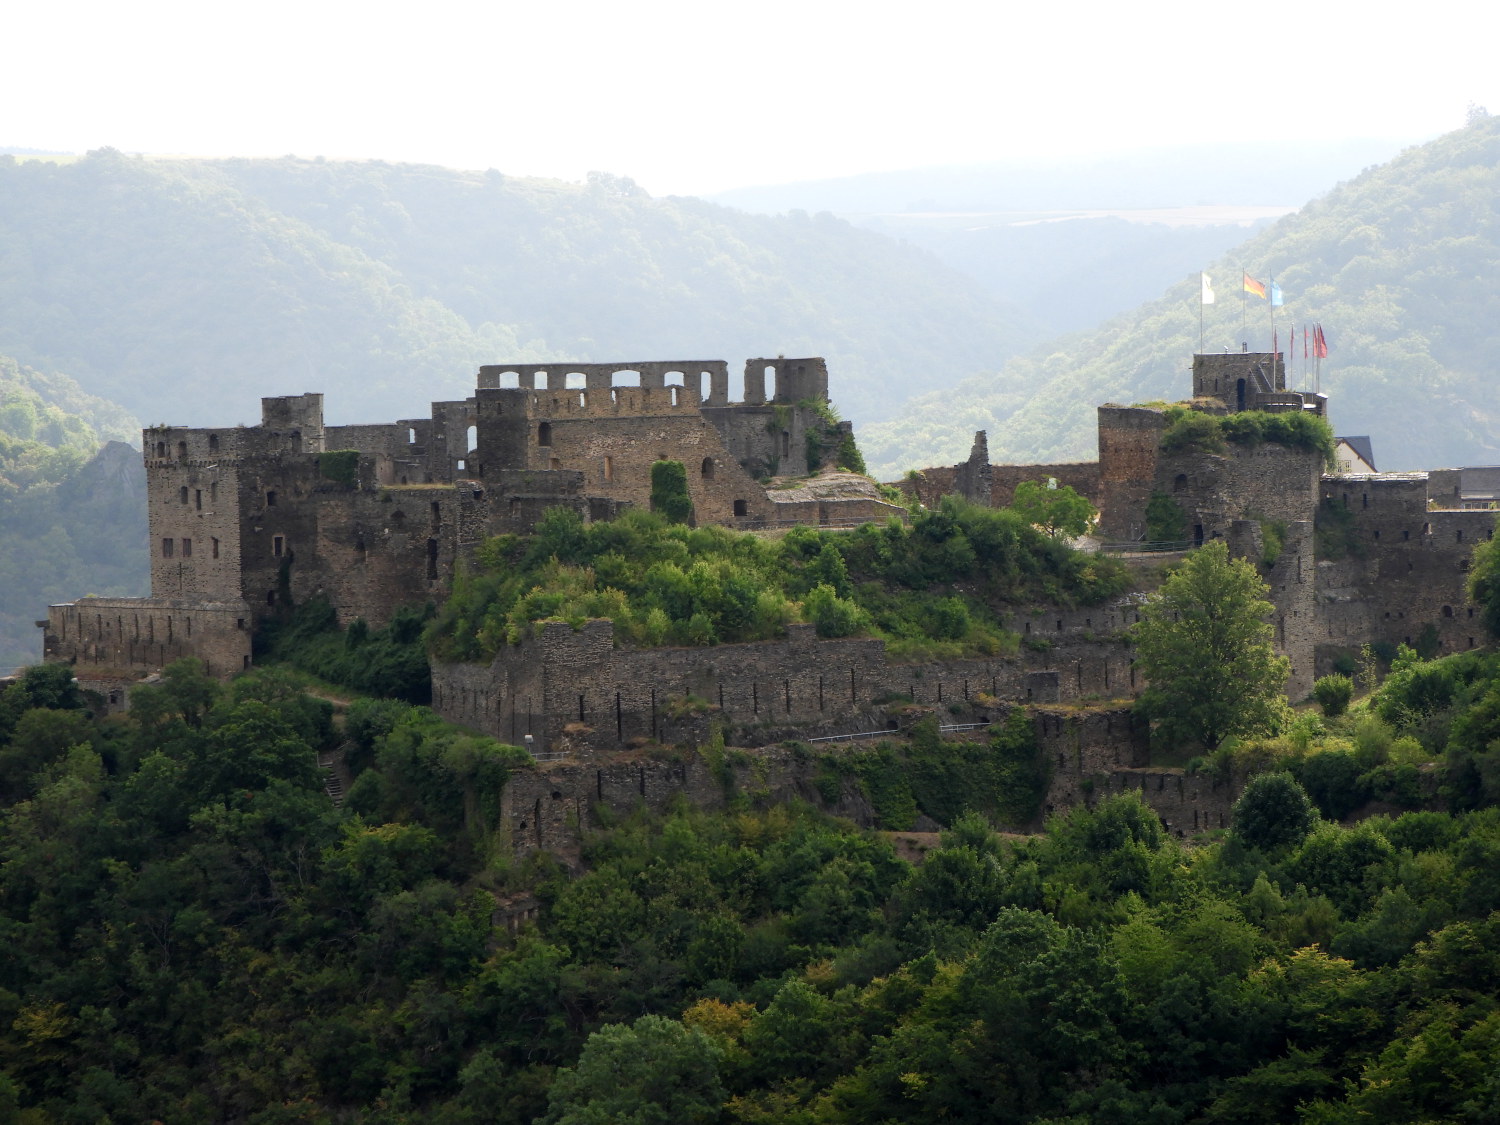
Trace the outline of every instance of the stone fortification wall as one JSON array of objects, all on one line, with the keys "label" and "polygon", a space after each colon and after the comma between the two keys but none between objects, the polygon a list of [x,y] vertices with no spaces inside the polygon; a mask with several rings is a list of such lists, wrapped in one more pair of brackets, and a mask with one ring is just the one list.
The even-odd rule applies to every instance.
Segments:
[{"label": "stone fortification wall", "polygon": [[[824,746],[814,756],[801,749],[766,745],[743,757],[715,761],[697,752],[666,760],[639,755],[614,755],[603,761],[567,760],[516,773],[506,785],[501,813],[518,856],[544,849],[565,854],[576,848],[584,832],[599,825],[601,810],[620,817],[642,806],[661,812],[679,797],[705,809],[721,809],[735,794],[747,794],[762,803],[803,801],[867,827],[877,825],[876,813],[854,782],[846,778],[831,805],[818,781],[824,770],[819,758],[825,754],[856,754],[868,751],[873,742]],[[1169,832],[1182,836],[1225,826],[1239,785],[1146,766],[1147,737],[1144,725],[1126,708],[1039,708],[1029,709],[1040,749],[1052,773],[1043,806],[1034,822],[1009,827],[1038,832],[1049,816],[1133,788],[1162,818]]]},{"label": "stone fortification wall", "polygon": [[649,507],[651,465],[658,460],[672,459],[683,462],[698,521],[728,523],[739,517],[771,518],[772,510],[764,490],[727,447],[719,428],[700,409],[692,388],[674,387],[628,387],[563,391],[481,390],[478,395],[479,473],[487,482],[510,471],[572,471],[580,473],[587,493],[618,505]]},{"label": "stone fortification wall", "polygon": [[914,494],[923,505],[930,508],[936,507],[944,495],[955,494],[990,507],[1007,507],[1013,502],[1016,487],[1023,481],[1041,481],[1052,478],[1076,491],[1098,507],[1101,494],[1100,465],[1096,462],[1020,465],[976,463],[971,456],[970,461],[954,466],[922,469],[916,478],[899,480],[896,485],[908,494]]},{"label": "stone fortification wall", "polygon": [[515,389],[561,391],[580,386],[584,389],[599,390],[611,388],[619,375],[637,379],[641,387],[662,388],[670,382],[688,387],[707,405],[727,405],[729,378],[727,364],[720,360],[685,360],[680,361],[662,361],[595,363],[562,362],[538,364],[503,364],[482,366],[479,371],[478,387],[482,390]]},{"label": "stone fortification wall", "polygon": [[202,660],[210,675],[224,676],[248,667],[251,652],[250,613],[244,602],[213,603],[164,599],[85,598],[49,607],[44,639],[44,661],[73,663],[78,679],[138,679],[178,659],[191,656]]},{"label": "stone fortification wall", "polygon": [[239,566],[242,547],[240,513],[241,459],[222,454],[210,458],[148,459],[146,472],[151,588],[156,597],[184,600],[238,600],[242,595]]},{"label": "stone fortification wall", "polygon": [[1139,688],[1129,649],[1117,635],[1135,619],[1131,604],[1085,610],[1039,610],[1017,614],[1013,623],[1025,639],[1016,657],[905,664],[889,662],[880,639],[819,640],[810,625],[792,625],[785,640],[694,648],[616,649],[610,621],[592,621],[576,632],[563,623],[543,624],[534,639],[503,649],[489,666],[434,664],[433,707],[446,718],[515,744],[531,734],[538,750],[557,749],[566,730],[570,746],[603,752],[640,742],[666,740],[667,724],[688,715],[710,713],[742,738],[807,737],[883,729],[896,699],[960,710],[974,706],[981,696],[998,700],[1050,702],[1088,697],[1128,697]]},{"label": "stone fortification wall", "polygon": [[1146,537],[1144,510],[1156,485],[1161,438],[1167,424],[1163,411],[1153,408],[1106,404],[1098,408],[1099,482],[1096,504],[1101,510],[1099,534],[1102,539],[1114,541],[1134,541]]},{"label": "stone fortification wall", "polygon": [[1190,537],[1197,541],[1227,537],[1234,520],[1245,519],[1290,522],[1309,519],[1319,500],[1321,461],[1317,453],[1268,443],[1254,448],[1231,444],[1224,455],[1194,452],[1160,456],[1153,488],[1172,497],[1187,516]]},{"label": "stone fortification wall", "polygon": [[1462,651],[1485,643],[1476,608],[1468,601],[1465,589],[1474,544],[1494,535],[1495,513],[1484,511],[1430,510],[1427,473],[1361,474],[1323,478],[1321,491],[1325,502],[1342,507],[1351,523],[1351,550],[1342,558],[1317,563],[1317,591],[1320,620],[1318,675],[1332,671],[1334,661],[1364,644],[1420,644],[1425,631],[1441,653]]}]

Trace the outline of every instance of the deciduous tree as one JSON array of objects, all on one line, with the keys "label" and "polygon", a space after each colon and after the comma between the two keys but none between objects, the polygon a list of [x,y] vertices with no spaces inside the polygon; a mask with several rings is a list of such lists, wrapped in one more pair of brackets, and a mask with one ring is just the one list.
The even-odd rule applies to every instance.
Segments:
[{"label": "deciduous tree", "polygon": [[1278,725],[1282,690],[1289,673],[1289,660],[1274,653],[1271,644],[1273,629],[1266,619],[1274,607],[1264,599],[1267,588],[1250,562],[1230,559],[1225,543],[1216,541],[1191,554],[1144,607],[1135,634],[1138,662],[1149,683],[1140,704],[1153,721],[1159,736],[1170,745],[1196,744],[1213,748],[1227,736],[1269,732]]}]

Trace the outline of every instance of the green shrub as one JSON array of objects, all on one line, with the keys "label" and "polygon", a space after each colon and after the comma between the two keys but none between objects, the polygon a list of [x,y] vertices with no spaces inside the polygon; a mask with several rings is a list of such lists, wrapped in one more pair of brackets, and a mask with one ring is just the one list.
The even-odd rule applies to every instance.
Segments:
[{"label": "green shrub", "polygon": [[654,461],[651,470],[651,510],[660,514],[671,523],[687,523],[692,515],[692,501],[688,490],[686,470],[682,462],[673,460]]},{"label": "green shrub", "polygon": [[1160,492],[1152,492],[1146,507],[1146,538],[1150,543],[1183,541],[1187,533],[1187,517],[1180,506],[1170,495]]},{"label": "green shrub", "polygon": [[1326,717],[1334,717],[1342,714],[1346,711],[1354,693],[1354,684],[1349,676],[1335,673],[1318,679],[1314,684],[1312,694]]},{"label": "green shrub", "polygon": [[319,473],[324,478],[343,485],[353,487],[357,482],[358,463],[360,454],[358,450],[323,451],[319,455]]}]

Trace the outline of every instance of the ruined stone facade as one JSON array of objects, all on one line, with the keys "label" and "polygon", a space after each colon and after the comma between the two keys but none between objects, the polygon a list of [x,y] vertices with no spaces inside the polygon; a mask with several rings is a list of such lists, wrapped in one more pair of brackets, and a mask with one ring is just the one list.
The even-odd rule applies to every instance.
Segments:
[{"label": "ruined stone facade", "polygon": [[[369,425],[327,426],[320,393],[265,398],[259,425],[228,428],[157,427],[143,431],[150,533],[152,599],[104,607],[92,599],[51,607],[44,635],[45,659],[72,661],[86,678],[129,681],[182,656],[198,656],[219,676],[245,667],[254,631],[287,604],[326,597],[344,624],[360,618],[380,626],[397,607],[445,597],[460,559],[490,535],[529,531],[550,507],[570,507],[589,519],[611,518],[629,506],[649,506],[651,463],[665,458],[684,462],[696,521],[746,526],[884,518],[901,509],[868,498],[777,504],[759,480],[772,474],[808,474],[810,451],[836,449],[848,426],[828,422],[826,365],[820,358],[747,360],[742,401],[730,402],[728,366],[722,361],[485,366],[473,398],[431,404],[430,417]],[[145,620],[147,641],[123,622]],[[207,623],[233,620],[227,631]]]},{"label": "ruined stone facade", "polygon": [[[1466,573],[1473,544],[1494,534],[1493,494],[1500,494],[1500,471],[1465,469],[1413,473],[1325,474],[1318,454],[1267,443],[1253,448],[1231,445],[1222,453],[1162,450],[1169,419],[1159,406],[1099,406],[1097,463],[990,466],[990,505],[1008,505],[1018,481],[1054,478],[1090,499],[1100,511],[1097,537],[1121,546],[1149,540],[1147,506],[1164,497],[1180,512],[1183,546],[1224,538],[1235,556],[1254,560],[1271,589],[1277,646],[1293,663],[1288,695],[1301,699],[1318,676],[1328,674],[1365,644],[1388,646],[1405,643],[1436,653],[1459,651],[1484,642],[1474,608],[1465,597]],[[1215,415],[1250,410],[1328,415],[1326,396],[1287,389],[1281,354],[1241,352],[1194,356],[1191,407]],[[904,485],[930,506],[949,492],[970,497],[977,470],[972,457],[957,467],[926,469]],[[1315,526],[1337,516],[1328,505],[1338,505],[1353,545],[1336,558],[1317,557]],[[1280,551],[1266,551],[1266,533],[1281,535]]]}]

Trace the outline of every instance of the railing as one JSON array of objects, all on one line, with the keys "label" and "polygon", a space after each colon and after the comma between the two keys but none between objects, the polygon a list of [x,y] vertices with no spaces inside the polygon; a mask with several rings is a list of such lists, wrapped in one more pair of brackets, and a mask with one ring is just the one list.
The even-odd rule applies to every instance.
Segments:
[{"label": "railing", "polygon": [[1192,549],[1202,545],[1194,540],[1177,541],[1101,543],[1087,549],[1102,553],[1124,554],[1131,553],[1174,553]]}]

